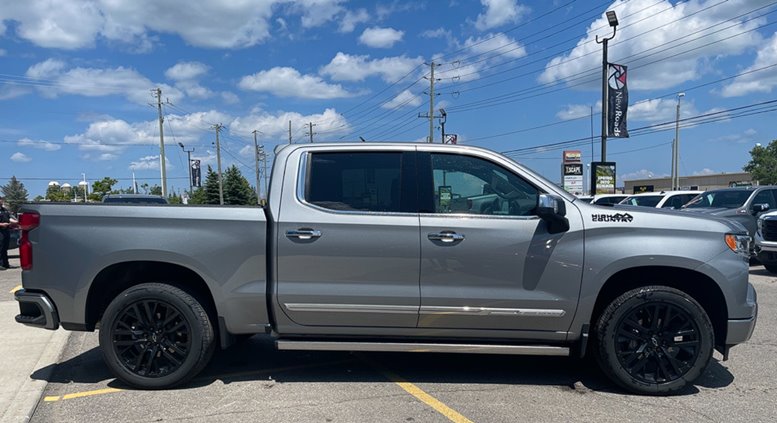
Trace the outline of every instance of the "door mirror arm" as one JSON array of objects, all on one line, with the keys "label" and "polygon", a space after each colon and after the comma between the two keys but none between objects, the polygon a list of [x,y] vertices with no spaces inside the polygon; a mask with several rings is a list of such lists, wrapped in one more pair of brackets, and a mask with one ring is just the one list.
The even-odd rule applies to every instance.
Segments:
[{"label": "door mirror arm", "polygon": [[547,223],[549,233],[559,233],[568,231],[570,227],[568,219],[565,217],[566,213],[566,208],[564,200],[559,197],[548,194],[539,194],[538,203],[536,210],[538,216]]}]

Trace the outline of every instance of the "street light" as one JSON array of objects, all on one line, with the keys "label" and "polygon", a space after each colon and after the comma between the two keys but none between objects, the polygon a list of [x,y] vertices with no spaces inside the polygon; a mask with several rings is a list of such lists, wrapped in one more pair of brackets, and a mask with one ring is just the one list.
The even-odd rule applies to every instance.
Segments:
[{"label": "street light", "polygon": [[192,148],[191,150],[187,150],[182,142],[178,142],[178,144],[187,155],[187,164],[189,179],[189,184],[190,188],[189,193],[190,198],[193,193],[192,177],[191,158],[191,153],[196,149]]},{"label": "street light", "polygon": [[447,120],[447,114],[443,107],[439,109],[439,110],[441,117],[440,124],[441,122],[441,127],[442,143],[444,144],[446,143],[445,134],[445,124]]},{"label": "street light", "polygon": [[615,11],[606,11],[606,17],[609,24],[613,29],[612,35],[608,37],[603,37],[600,42],[598,34],[596,37],[596,42],[604,45],[603,46],[602,75],[602,121],[601,144],[601,161],[605,162],[606,158],[607,122],[607,101],[608,87],[607,83],[608,71],[608,41],[614,38],[617,30],[617,26],[619,23]]}]

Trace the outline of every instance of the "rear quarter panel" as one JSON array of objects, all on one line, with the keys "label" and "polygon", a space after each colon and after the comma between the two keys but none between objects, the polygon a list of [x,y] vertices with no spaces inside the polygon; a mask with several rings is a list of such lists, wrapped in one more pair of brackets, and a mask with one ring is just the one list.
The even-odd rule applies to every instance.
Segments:
[{"label": "rear quarter panel", "polygon": [[266,221],[264,210],[259,208],[175,206],[37,204],[25,206],[23,210],[38,211],[41,216],[39,227],[30,232],[29,238],[33,245],[33,270],[21,272],[24,288],[44,290],[55,301],[62,322],[81,324],[85,321],[85,308],[90,285],[100,271],[113,264],[134,261],[150,261],[170,263],[188,268],[200,276],[208,286],[215,302],[218,315],[224,317],[228,329],[234,333],[256,332],[268,322],[266,307]]}]

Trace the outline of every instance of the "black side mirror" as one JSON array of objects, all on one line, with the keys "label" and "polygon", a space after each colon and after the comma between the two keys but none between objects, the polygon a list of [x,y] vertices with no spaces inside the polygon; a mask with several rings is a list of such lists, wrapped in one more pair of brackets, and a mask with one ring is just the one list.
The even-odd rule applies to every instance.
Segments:
[{"label": "black side mirror", "polygon": [[568,219],[565,217],[566,213],[566,208],[565,203],[562,198],[547,194],[540,194],[538,200],[536,212],[539,217],[547,222],[549,233],[558,233],[568,231],[570,227]]},{"label": "black side mirror", "polygon": [[751,207],[751,213],[755,215],[756,214],[767,211],[770,209],[770,205],[767,203],[764,203],[760,204],[753,204]]}]

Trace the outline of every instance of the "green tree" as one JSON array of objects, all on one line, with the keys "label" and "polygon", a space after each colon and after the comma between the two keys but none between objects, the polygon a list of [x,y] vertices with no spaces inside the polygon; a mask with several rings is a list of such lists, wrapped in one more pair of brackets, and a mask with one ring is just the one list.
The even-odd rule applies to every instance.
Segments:
[{"label": "green tree", "polygon": [[117,192],[113,190],[113,186],[119,181],[109,177],[102,178],[104,179],[93,182],[92,187],[92,191],[89,195],[89,199],[92,201],[100,202],[105,195],[112,194]]},{"label": "green tree", "polygon": [[28,201],[28,193],[23,183],[19,182],[13,175],[8,184],[1,186],[0,190],[5,198],[5,202],[12,213],[17,214],[19,211],[22,204]]},{"label": "green tree", "polygon": [[58,202],[66,202],[70,201],[70,197],[68,192],[65,191],[58,185],[53,184],[48,186],[45,197],[47,201]]},{"label": "green tree", "polygon": [[171,192],[167,197],[168,203],[171,204],[183,204],[182,197],[174,192]]},{"label": "green tree", "polygon": [[224,194],[224,203],[230,205],[244,205],[257,204],[257,200],[255,192],[248,181],[236,166],[233,165],[228,168],[224,174],[223,188]]},{"label": "green tree", "polygon": [[758,181],[760,185],[772,185],[777,184],[777,140],[773,140],[766,146],[756,145],[750,152],[751,156],[751,160],[744,166],[743,170],[750,173],[753,180]]}]

